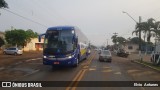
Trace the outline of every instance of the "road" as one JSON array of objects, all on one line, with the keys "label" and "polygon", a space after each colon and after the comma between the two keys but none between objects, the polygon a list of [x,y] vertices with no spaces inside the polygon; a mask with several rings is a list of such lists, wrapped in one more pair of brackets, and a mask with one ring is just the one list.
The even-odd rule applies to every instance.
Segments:
[{"label": "road", "polygon": [[[16,71],[31,72],[29,73],[24,73],[20,76],[18,76],[15,78],[11,77],[8,79],[6,80],[28,81],[97,81],[97,82],[100,81],[160,81],[160,73],[151,69],[132,62],[126,58],[118,57],[113,54],[112,62],[99,62],[98,59],[98,53],[95,51],[91,53],[91,54],[88,58],[80,63],[78,67],[74,68],[59,68],[53,69],[49,66],[42,65],[42,59],[40,58],[34,59],[30,59],[23,63],[15,65],[11,68],[8,68],[9,71],[11,69]],[[156,90],[160,90],[160,88],[156,87],[92,87],[70,87],[68,86],[74,83],[67,83],[68,87],[56,87],[40,88],[36,88],[37,89],[41,90],[45,89],[50,90],[107,90],[105,89],[112,90]],[[21,90],[22,88],[3,88],[0,90],[4,89],[5,90],[14,89],[18,90],[17,89]],[[77,86],[79,83],[80,82],[75,82],[73,86]],[[28,88],[23,88],[25,89],[35,90],[35,88]],[[3,80],[5,79],[0,79]]]}]

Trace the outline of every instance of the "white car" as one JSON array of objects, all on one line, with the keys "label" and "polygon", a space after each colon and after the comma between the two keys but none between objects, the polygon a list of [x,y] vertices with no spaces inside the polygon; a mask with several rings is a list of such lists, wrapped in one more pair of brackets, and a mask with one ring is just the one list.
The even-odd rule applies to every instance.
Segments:
[{"label": "white car", "polygon": [[101,50],[101,52],[99,54],[99,61],[107,61],[111,62],[112,60],[112,56],[109,50]]},{"label": "white car", "polygon": [[23,54],[23,50],[18,48],[8,48],[4,50],[3,53],[6,54],[21,55]]}]

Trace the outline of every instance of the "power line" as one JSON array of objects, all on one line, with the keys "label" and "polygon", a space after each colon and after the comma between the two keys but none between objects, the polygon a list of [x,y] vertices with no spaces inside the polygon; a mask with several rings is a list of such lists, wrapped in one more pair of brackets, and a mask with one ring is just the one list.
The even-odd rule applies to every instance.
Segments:
[{"label": "power line", "polygon": [[3,10],[4,10],[11,13],[24,19],[37,24],[39,25],[47,28],[47,26],[40,23],[36,21],[30,19],[21,15],[7,9],[3,8]]},{"label": "power line", "polygon": [[[44,2],[42,2],[38,0],[39,1],[35,0],[38,1],[36,2],[33,0],[31,1],[36,4],[33,4],[36,5],[37,5],[38,8],[46,9],[45,12],[46,12],[52,16],[54,15],[55,16],[58,18],[59,18],[65,23],[66,22],[70,24],[71,24],[69,21],[60,14],[52,7],[52,10],[50,6],[47,7],[49,8],[43,7],[45,6],[41,4],[42,3]],[[53,11],[54,13],[55,14],[52,13]],[[38,4],[36,3],[38,3],[40,4]],[[57,15],[56,16],[56,14],[57,14]]]}]

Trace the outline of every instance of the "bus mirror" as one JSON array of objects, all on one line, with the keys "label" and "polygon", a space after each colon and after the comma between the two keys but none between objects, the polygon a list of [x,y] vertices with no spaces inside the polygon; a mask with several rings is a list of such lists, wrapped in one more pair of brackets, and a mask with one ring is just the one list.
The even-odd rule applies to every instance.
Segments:
[{"label": "bus mirror", "polygon": [[40,41],[41,43],[41,38],[43,35],[47,35],[46,34],[42,34],[38,36],[39,43]]},{"label": "bus mirror", "polygon": [[77,39],[74,35],[72,39],[72,44],[77,42]]},{"label": "bus mirror", "polygon": [[74,44],[75,40],[75,39],[74,35],[72,39],[72,44]]},{"label": "bus mirror", "polygon": [[78,45],[78,38],[76,38],[76,42]]},{"label": "bus mirror", "polygon": [[38,39],[40,43],[41,41],[41,36],[38,36]]},{"label": "bus mirror", "polygon": [[76,46],[78,46],[78,38],[75,39]]}]

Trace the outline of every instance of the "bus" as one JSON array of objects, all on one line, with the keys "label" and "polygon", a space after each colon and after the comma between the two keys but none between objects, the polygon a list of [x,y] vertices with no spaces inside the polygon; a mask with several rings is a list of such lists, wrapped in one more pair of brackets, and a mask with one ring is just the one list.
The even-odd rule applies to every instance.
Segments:
[{"label": "bus", "polygon": [[43,64],[46,65],[51,65],[52,67],[61,66],[72,66],[77,67],[80,61],[87,58],[88,54],[89,55],[87,51],[90,51],[88,50],[89,44],[89,42],[86,36],[82,33],[78,27],[72,26],[54,26],[56,27],[51,27],[47,29],[46,33],[39,35],[39,42],[41,42],[41,38],[43,37],[44,38],[43,53]]}]

